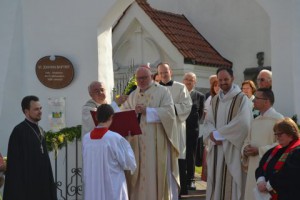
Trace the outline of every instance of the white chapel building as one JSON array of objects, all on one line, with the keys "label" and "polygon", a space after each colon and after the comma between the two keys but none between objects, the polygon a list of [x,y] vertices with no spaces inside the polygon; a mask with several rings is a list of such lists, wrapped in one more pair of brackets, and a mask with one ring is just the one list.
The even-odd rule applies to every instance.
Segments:
[{"label": "white chapel building", "polygon": [[[153,70],[160,61],[168,61],[174,69],[174,80],[182,81],[182,77],[185,72],[193,71],[197,74],[198,80],[197,87],[206,90],[209,86],[208,79],[209,75],[214,74],[219,66],[232,67],[235,77],[235,82],[240,85],[244,79],[244,71],[248,68],[257,67],[256,53],[264,52],[264,66],[271,66],[273,74],[273,90],[275,94],[275,109],[289,118],[295,114],[300,115],[300,94],[297,88],[300,84],[300,15],[299,11],[300,1],[294,0],[159,0],[89,0],[83,1],[79,0],[0,0],[0,139],[0,152],[6,156],[9,137],[13,127],[24,119],[20,104],[23,97],[27,95],[35,95],[39,97],[43,107],[43,116],[40,124],[46,131],[50,129],[48,99],[64,97],[65,101],[65,119],[66,126],[74,126],[81,123],[81,107],[89,98],[87,88],[90,82],[94,80],[104,81],[107,86],[110,100],[115,83],[132,63],[136,66],[149,63]],[[41,83],[37,76],[36,67],[38,60],[46,56],[62,56],[71,61],[74,69],[74,76],[70,84],[65,87],[58,89],[49,88]]]}]

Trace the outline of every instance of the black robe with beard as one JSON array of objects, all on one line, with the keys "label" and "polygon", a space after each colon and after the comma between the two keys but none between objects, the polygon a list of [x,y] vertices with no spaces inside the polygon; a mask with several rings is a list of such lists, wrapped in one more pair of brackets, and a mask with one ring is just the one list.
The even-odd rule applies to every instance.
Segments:
[{"label": "black robe with beard", "polygon": [[56,186],[54,182],[51,165],[44,137],[42,141],[44,154],[41,150],[41,144],[36,134],[39,133],[39,129],[37,125],[25,119],[26,120],[19,124],[14,128],[9,140],[7,159],[7,168],[5,180],[3,200],[57,200],[56,190]]}]

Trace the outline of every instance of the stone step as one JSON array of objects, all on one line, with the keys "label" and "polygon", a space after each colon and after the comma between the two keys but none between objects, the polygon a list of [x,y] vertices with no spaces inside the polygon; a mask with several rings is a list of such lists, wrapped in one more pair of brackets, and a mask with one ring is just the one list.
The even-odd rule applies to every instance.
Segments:
[{"label": "stone step", "polygon": [[202,181],[200,175],[196,173],[195,176],[195,180],[196,190],[190,190],[188,191],[188,195],[182,195],[182,200],[205,200],[206,195],[206,182]]}]

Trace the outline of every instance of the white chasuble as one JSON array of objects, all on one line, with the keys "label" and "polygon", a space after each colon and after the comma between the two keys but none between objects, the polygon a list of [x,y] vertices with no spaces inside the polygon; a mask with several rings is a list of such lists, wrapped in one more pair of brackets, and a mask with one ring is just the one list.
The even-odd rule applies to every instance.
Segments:
[{"label": "white chasuble", "polygon": [[[246,169],[247,167],[247,174],[245,192],[245,200],[251,200],[255,198],[253,194],[253,189],[256,185],[255,172],[259,164],[261,158],[267,150],[277,145],[276,140],[273,129],[274,124],[280,119],[284,118],[280,113],[276,112],[274,108],[270,108],[267,112],[266,111],[262,117],[261,115],[254,119],[251,125],[251,129],[247,137],[241,150],[242,155],[242,162]],[[252,146],[257,147],[259,154],[255,156],[248,157],[243,155],[244,148],[249,144]]]},{"label": "white chasuble", "polygon": [[[133,92],[129,96],[126,102],[122,105],[122,109],[135,109],[136,104],[144,104],[147,108],[155,109],[160,120],[160,122],[153,123],[147,122],[147,114],[141,116],[140,125],[142,131],[142,135],[130,136],[127,138],[133,149],[137,163],[137,169],[133,175],[127,174],[127,178],[129,190],[129,198],[132,200],[166,200],[172,198],[172,191],[170,191],[170,180],[167,175],[171,173],[172,179],[177,188],[179,186],[178,163],[178,157],[179,153],[178,146],[178,142],[176,132],[174,105],[170,93],[167,88],[153,82],[150,87],[145,91],[141,93],[139,87]],[[171,157],[169,164],[168,162],[168,151]]]},{"label": "white chasuble", "polygon": [[189,115],[191,111],[192,105],[192,101],[189,93],[187,89],[184,84],[174,81],[172,85],[173,86],[165,86],[169,89],[173,99],[176,115],[176,120],[178,135],[179,148],[180,152],[179,159],[185,159],[186,157],[186,120]]},{"label": "white chasuble", "polygon": [[[243,177],[245,176],[242,171],[241,160],[241,150],[244,140],[247,136],[252,118],[252,109],[250,106],[248,98],[244,95],[241,96],[240,100],[234,100],[235,98],[241,91],[237,85],[233,84],[231,90],[225,95],[220,91],[219,95],[213,98],[219,98],[219,102],[217,108],[214,108],[215,112],[215,116],[212,108],[214,104],[209,108],[204,126],[206,130],[204,134],[204,139],[208,142],[207,165],[208,170],[207,179],[207,185],[206,198],[216,200],[226,199],[235,200],[242,200],[244,192],[244,188]],[[217,131],[224,140],[223,140],[221,145],[215,145],[209,138],[209,134],[214,131]],[[232,116],[231,120],[229,119],[232,109],[236,105],[238,106],[235,115]]]}]

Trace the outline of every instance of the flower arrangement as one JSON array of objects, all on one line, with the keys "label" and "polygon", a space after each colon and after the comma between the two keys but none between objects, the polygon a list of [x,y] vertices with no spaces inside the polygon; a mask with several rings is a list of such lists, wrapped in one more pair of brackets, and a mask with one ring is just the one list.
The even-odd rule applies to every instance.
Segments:
[{"label": "flower arrangement", "polygon": [[119,94],[115,94],[117,93],[117,89],[115,88],[114,87],[112,91],[114,95],[114,99],[118,104],[119,107],[123,102],[118,102],[118,99],[123,95],[128,95],[137,88],[137,83],[136,78],[134,73],[133,75],[129,80],[126,85],[126,86],[123,91],[121,95]]},{"label": "flower arrangement", "polygon": [[127,84],[123,92],[124,95],[128,95],[137,88],[137,83],[135,73],[130,79]]},{"label": "flower arrangement", "polygon": [[72,142],[76,139],[79,140],[81,139],[81,125],[79,125],[72,127],[68,127],[64,128],[57,132],[47,131],[45,134],[46,143],[48,151],[50,152],[54,150],[57,152],[58,149],[60,149],[65,146],[67,142]]},{"label": "flower arrangement", "polygon": [[[134,71],[134,60],[132,59],[130,64],[128,70],[121,79],[117,80],[117,81],[115,84],[116,87],[112,89],[113,95],[113,99],[119,99],[120,96],[124,95],[128,95],[137,88],[137,84],[136,77]],[[125,85],[126,83],[126,87]]]}]

